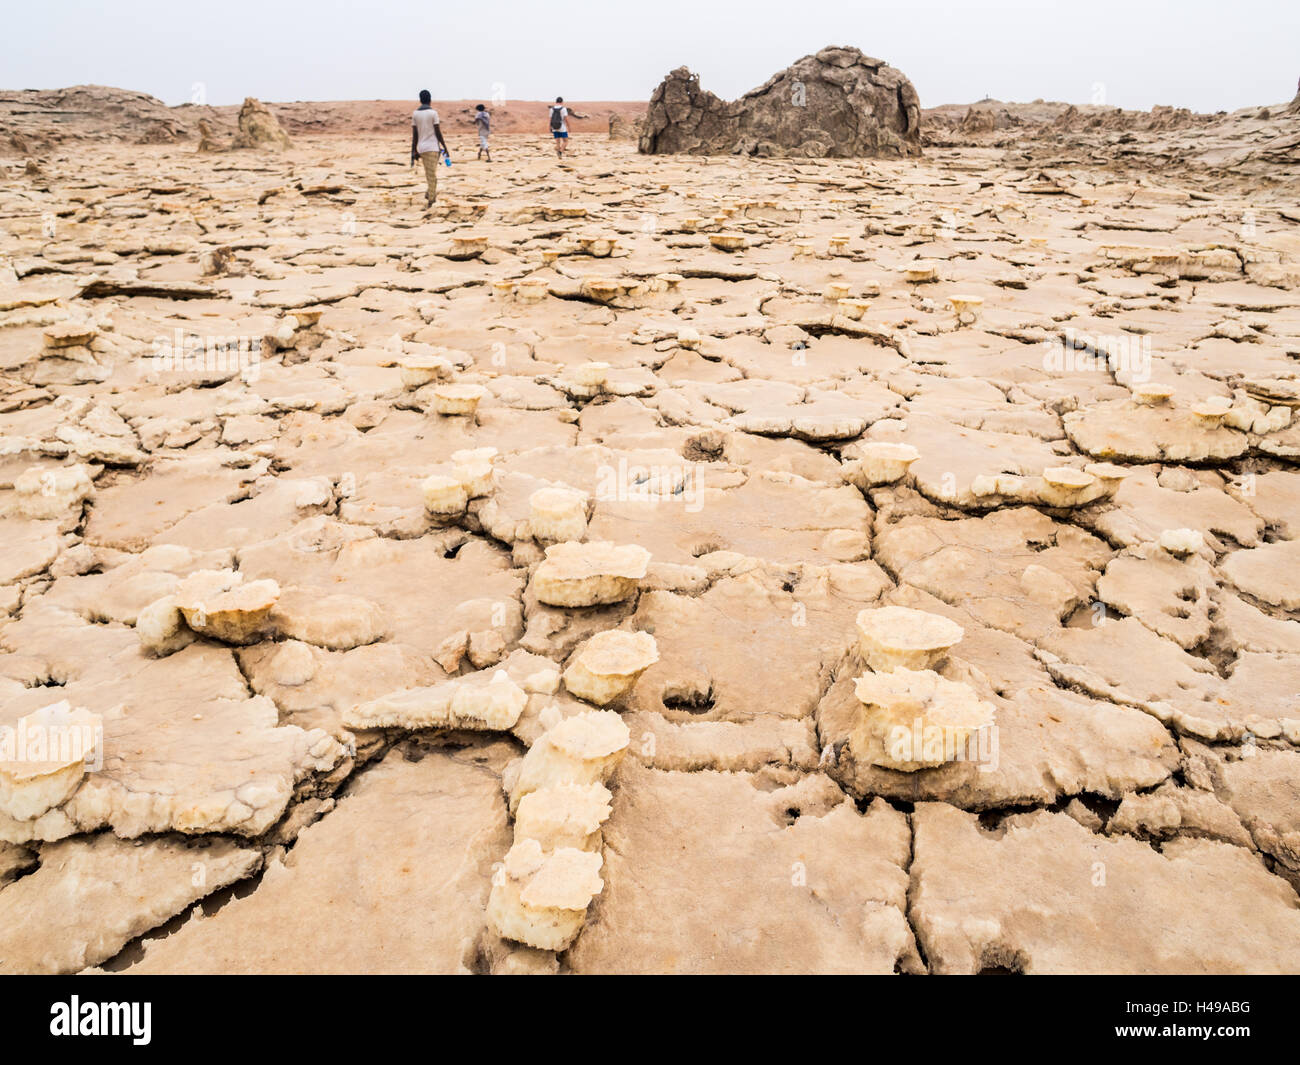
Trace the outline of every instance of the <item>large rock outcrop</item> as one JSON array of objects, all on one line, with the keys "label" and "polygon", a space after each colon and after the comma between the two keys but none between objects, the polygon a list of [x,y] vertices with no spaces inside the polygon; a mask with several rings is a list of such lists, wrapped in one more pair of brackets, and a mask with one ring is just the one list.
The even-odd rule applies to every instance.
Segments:
[{"label": "large rock outcrop", "polygon": [[920,102],[911,81],[898,70],[853,48],[828,47],[799,61],[735,101],[727,102],[700,88],[698,77],[683,67],[671,72],[652,94],[639,145],[641,153],[746,154],[768,156],[844,157],[920,155]]},{"label": "large rock outcrop", "polygon": [[611,113],[609,117],[608,135],[611,140],[639,140],[644,123],[643,118],[630,118],[620,113]]},{"label": "large rock outcrop", "polygon": [[96,85],[79,85],[61,89],[0,91],[0,144],[21,154],[46,150],[51,146],[68,140],[100,142],[110,140],[124,140],[133,143],[169,143],[186,139],[191,133],[181,109],[169,107],[160,100],[144,93]]}]

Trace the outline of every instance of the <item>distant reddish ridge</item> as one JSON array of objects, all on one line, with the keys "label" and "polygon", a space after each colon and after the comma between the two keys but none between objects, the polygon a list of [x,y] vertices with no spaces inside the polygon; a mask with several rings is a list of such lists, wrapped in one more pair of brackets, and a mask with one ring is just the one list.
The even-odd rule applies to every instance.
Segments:
[{"label": "distant reddish ridge", "polygon": [[[0,90],[0,151],[7,147],[24,153],[71,139],[163,143],[197,140],[200,119],[207,122],[217,140],[228,140],[234,133],[240,104],[217,106],[190,103],[172,106],[146,94],[110,87],[86,85],[54,90]],[[418,105],[414,92],[410,100],[264,102],[290,135],[355,135],[390,131],[400,140],[405,134],[410,112]],[[534,133],[549,137],[548,101],[493,101],[487,98],[434,101],[447,133],[472,131],[474,105],[484,103],[492,113],[493,133]],[[567,105],[588,119],[570,118],[570,129],[576,133],[607,133],[612,114],[633,121],[645,113],[643,102],[593,101],[565,97]]]}]

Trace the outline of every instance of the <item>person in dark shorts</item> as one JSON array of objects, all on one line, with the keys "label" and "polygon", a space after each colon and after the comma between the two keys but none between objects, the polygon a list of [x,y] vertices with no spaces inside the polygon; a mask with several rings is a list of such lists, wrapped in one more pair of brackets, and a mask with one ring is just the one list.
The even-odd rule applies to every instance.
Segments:
[{"label": "person in dark shorts", "polygon": [[571,114],[574,118],[586,119],[591,116],[580,114],[567,108],[562,97],[557,96],[555,104],[550,107],[550,127],[556,148],[557,158],[562,160],[567,150],[569,134],[567,119]]}]

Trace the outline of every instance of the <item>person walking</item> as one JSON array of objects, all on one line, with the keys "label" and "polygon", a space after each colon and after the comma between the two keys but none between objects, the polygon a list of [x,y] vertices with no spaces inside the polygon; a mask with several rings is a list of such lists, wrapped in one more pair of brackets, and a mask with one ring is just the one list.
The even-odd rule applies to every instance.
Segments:
[{"label": "person walking", "polygon": [[477,128],[479,143],[478,159],[483,159],[486,153],[486,162],[491,163],[489,142],[490,128],[490,114],[483,104],[477,104],[474,118]]},{"label": "person walking", "polygon": [[571,114],[573,118],[586,119],[591,116],[580,114],[567,108],[562,97],[557,96],[555,104],[550,107],[550,127],[556,148],[557,159],[564,159],[568,144],[569,134],[567,119]]},{"label": "person walking", "polygon": [[430,207],[436,202],[438,174],[437,168],[441,154],[446,154],[449,160],[449,152],[441,130],[438,112],[431,107],[431,95],[428,89],[419,92],[420,106],[412,113],[411,166],[419,158],[423,164],[427,182],[426,202]]}]

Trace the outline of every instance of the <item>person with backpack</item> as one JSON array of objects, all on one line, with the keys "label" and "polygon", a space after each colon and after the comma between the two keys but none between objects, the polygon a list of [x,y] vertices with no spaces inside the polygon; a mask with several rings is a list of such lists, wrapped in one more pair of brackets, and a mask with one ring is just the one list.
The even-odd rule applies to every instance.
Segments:
[{"label": "person with backpack", "polygon": [[490,127],[490,113],[486,110],[485,105],[479,103],[476,107],[474,118],[477,128],[480,147],[477,158],[482,159],[486,152],[486,162],[491,163],[489,143]]},{"label": "person with backpack", "polygon": [[590,117],[570,110],[565,106],[563,98],[557,96],[555,104],[550,106],[550,127],[556,148],[557,158],[562,160],[565,156],[569,134],[567,123],[567,117],[571,115],[576,118],[585,119]]},{"label": "person with backpack", "polygon": [[426,202],[430,207],[436,202],[438,174],[437,167],[441,155],[445,155],[450,166],[450,156],[441,130],[438,112],[431,107],[431,95],[428,89],[419,92],[420,106],[412,113],[411,165],[413,166],[417,158],[422,161],[427,181]]}]

